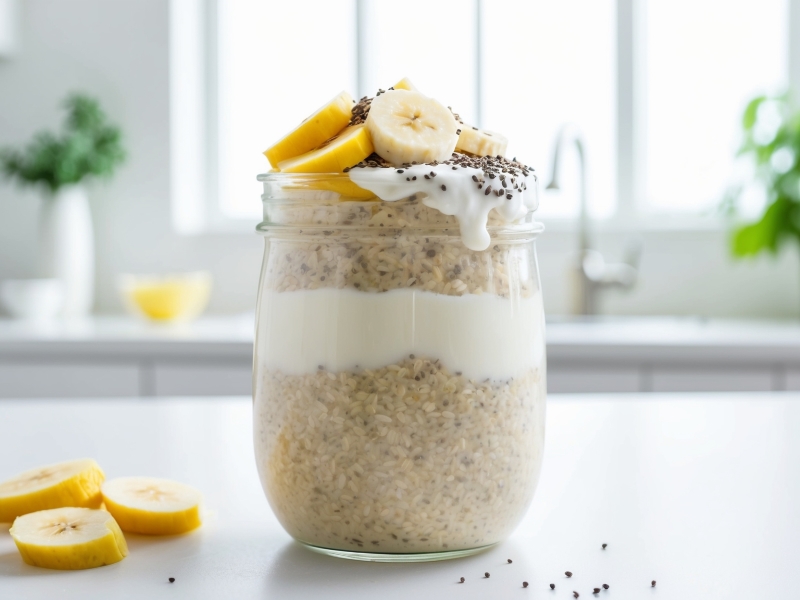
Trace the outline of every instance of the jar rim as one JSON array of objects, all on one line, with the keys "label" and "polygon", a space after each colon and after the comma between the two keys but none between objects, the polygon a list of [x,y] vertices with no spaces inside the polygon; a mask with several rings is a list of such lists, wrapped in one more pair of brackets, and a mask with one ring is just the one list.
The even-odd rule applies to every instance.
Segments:
[{"label": "jar rim", "polygon": [[259,174],[255,177],[260,182],[264,182],[273,180],[278,181],[297,179],[306,179],[310,180],[319,179],[342,179],[351,180],[348,173],[338,172],[315,173],[299,172],[286,172],[271,171]]},{"label": "jar rim", "polygon": [[[273,209],[279,211],[328,206],[332,208],[338,206],[343,209],[347,206],[402,206],[407,199],[388,201],[373,194],[368,198],[341,194],[342,186],[352,186],[365,191],[357,186],[347,173],[292,173],[272,171],[257,175],[257,180],[264,184],[264,192],[261,198],[264,206],[264,219],[256,228],[262,235],[301,228],[307,232],[318,231],[325,235],[332,234],[332,230],[343,232],[363,230],[368,226],[363,223],[349,223],[347,217],[342,217],[335,222],[316,223],[304,219],[287,221],[283,217],[287,214],[273,213]],[[505,223],[487,223],[486,228],[491,236],[535,238],[546,229],[541,222],[533,218],[537,206],[517,221]],[[452,217],[440,213],[446,220],[416,223],[408,228],[418,232],[425,229],[432,235],[454,235],[454,224],[457,232],[459,226],[451,221]],[[388,223],[384,233],[392,229]],[[436,208],[428,208],[433,211],[439,212]]]}]

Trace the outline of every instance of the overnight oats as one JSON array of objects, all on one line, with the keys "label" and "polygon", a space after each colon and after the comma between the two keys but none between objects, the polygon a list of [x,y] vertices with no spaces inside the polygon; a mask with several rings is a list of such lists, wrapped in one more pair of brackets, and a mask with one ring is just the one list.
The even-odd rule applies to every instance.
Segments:
[{"label": "overnight oats", "polygon": [[285,529],[300,542],[328,554],[368,560],[433,560],[469,554],[505,539],[526,512],[539,478],[544,440],[545,394],[544,318],[533,239],[542,229],[532,216],[537,205],[536,176],[525,164],[504,158],[506,139],[464,124],[457,114],[403,82],[357,103],[342,93],[265,153],[275,170],[258,177],[264,184],[264,219],[259,228],[267,239],[259,291],[254,374],[254,429],[257,466],[269,503]]}]

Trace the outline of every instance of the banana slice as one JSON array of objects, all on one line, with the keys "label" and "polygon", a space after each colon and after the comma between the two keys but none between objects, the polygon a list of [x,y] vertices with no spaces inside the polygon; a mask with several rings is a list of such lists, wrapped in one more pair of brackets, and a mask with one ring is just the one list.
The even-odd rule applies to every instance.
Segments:
[{"label": "banana slice", "polygon": [[168,480],[146,477],[122,477],[105,482],[102,487],[103,498],[107,509],[114,517],[123,531],[142,534],[163,535],[183,533],[196,528],[201,524],[200,513],[201,493],[188,485]]},{"label": "banana slice", "polygon": [[456,145],[456,150],[478,156],[504,156],[507,148],[508,142],[507,138],[501,134],[494,132],[479,129],[468,125],[460,125],[461,132]]},{"label": "banana slice", "polygon": [[0,483],[0,523],[13,521],[16,517],[37,511],[68,506],[97,508],[102,501],[100,487],[105,477],[103,472],[95,461],[90,459],[80,459],[32,469]]},{"label": "banana slice", "polygon": [[354,102],[351,96],[343,91],[333,99],[305,120],[289,134],[264,152],[271,165],[275,168],[281,162],[308,152],[324,143],[345,128],[350,121]]},{"label": "banana slice", "polygon": [[353,200],[357,200],[361,201],[366,200],[377,199],[374,193],[359,186],[349,179],[339,179],[335,180],[331,179],[329,180],[318,180],[313,183],[313,187],[317,189],[335,192],[339,194],[339,201]]},{"label": "banana slice", "polygon": [[398,89],[412,91],[418,91],[416,87],[413,85],[408,77],[405,77],[402,79],[392,87],[396,90]]},{"label": "banana slice", "polygon": [[278,166],[282,172],[315,173],[339,173],[363,160],[373,152],[373,145],[366,127],[362,124],[346,128],[341,134],[330,140],[322,146],[305,154],[280,162]]},{"label": "banana slice", "polygon": [[93,568],[119,562],[128,555],[127,544],[120,528],[112,516],[107,511],[85,508],[65,507],[31,513],[17,518],[9,531],[24,561],[30,565],[52,569],[69,570]]},{"label": "banana slice", "polygon": [[402,90],[395,89],[382,93],[373,99],[366,122],[376,154],[396,166],[411,162],[424,163],[446,160],[450,158],[458,140],[458,125],[451,112],[437,101],[416,91]]}]

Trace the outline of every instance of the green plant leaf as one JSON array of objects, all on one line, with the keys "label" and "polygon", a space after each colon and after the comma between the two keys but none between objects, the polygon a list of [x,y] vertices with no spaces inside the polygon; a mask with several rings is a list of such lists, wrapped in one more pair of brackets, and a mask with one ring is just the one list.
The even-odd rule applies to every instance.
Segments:
[{"label": "green plant leaf", "polygon": [[89,177],[109,177],[126,158],[120,129],[108,121],[97,100],[81,94],[72,94],[62,103],[67,111],[64,126],[60,135],[47,132],[38,133],[25,147],[17,149],[8,148],[0,151],[0,169],[5,176],[27,185],[44,185],[53,192],[65,185],[78,183]]},{"label": "green plant leaf", "polygon": [[743,226],[735,231],[732,240],[732,248],[734,255],[742,257],[755,255],[763,251],[776,252],[784,233],[791,228],[789,213],[793,203],[785,197],[779,197],[767,207],[766,211],[758,221]]},{"label": "green plant leaf", "polygon": [[753,128],[757,119],[758,107],[768,98],[765,96],[758,96],[749,102],[743,114],[742,121],[742,125],[745,130],[749,130]]}]

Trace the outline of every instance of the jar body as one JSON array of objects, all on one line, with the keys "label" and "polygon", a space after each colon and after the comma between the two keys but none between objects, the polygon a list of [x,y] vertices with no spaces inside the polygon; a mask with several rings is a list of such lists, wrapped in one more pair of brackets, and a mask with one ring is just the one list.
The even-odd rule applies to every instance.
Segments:
[{"label": "jar body", "polygon": [[265,226],[265,251],[259,293],[254,374],[254,430],[257,465],[265,493],[279,521],[294,538],[310,546],[346,556],[432,559],[467,553],[504,540],[524,515],[538,482],[544,442],[545,388],[544,319],[531,226],[515,232],[493,231],[491,247],[483,252],[468,250],[461,242],[456,224],[412,198],[396,202],[339,202],[320,199],[281,204],[278,190]]}]

